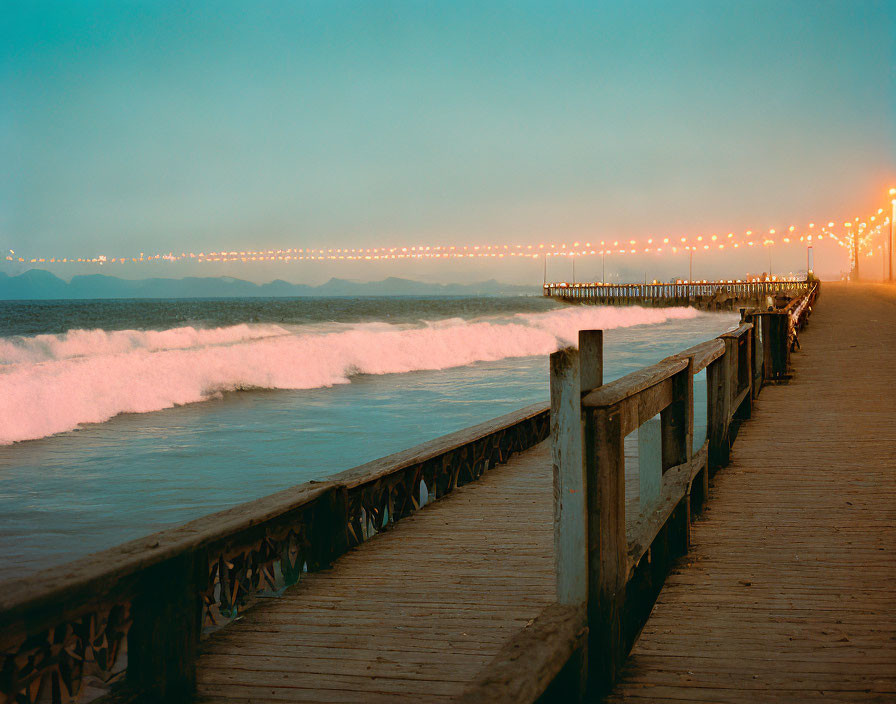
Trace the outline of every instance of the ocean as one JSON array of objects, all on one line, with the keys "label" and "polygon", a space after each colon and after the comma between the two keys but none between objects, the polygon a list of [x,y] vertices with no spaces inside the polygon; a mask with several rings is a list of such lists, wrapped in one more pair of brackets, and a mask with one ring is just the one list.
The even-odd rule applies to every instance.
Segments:
[{"label": "ocean", "polygon": [[[578,329],[605,329],[605,380],[613,379],[730,329],[737,315],[673,308],[570,306],[540,297],[482,298],[429,298],[138,300],[0,302],[0,554],[9,578],[54,565],[312,479],[317,479],[548,398],[548,353],[576,340]],[[696,445],[705,437],[705,390],[695,390]]]}]

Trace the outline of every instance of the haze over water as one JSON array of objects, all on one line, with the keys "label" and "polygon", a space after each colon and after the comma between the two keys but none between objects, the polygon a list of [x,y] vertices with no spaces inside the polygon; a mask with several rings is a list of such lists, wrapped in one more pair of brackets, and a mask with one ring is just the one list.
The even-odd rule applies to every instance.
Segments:
[{"label": "haze over water", "polygon": [[[580,328],[606,329],[606,379],[615,378],[722,332],[737,320],[732,314],[708,314],[689,309],[569,307],[537,297],[528,298],[441,298],[113,301],[0,303],[0,378],[5,392],[0,403],[0,519],[0,556],[29,572],[312,479],[317,479],[548,398],[547,354],[575,340]],[[699,439],[704,415],[698,391],[696,409]]]}]

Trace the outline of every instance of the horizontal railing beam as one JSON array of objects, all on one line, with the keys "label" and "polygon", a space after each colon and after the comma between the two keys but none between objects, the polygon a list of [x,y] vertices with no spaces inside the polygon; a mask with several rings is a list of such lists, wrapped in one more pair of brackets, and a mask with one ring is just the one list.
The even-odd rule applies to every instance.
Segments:
[{"label": "horizontal railing beam", "polygon": [[161,563],[224,541],[238,541],[241,533],[272,520],[288,517],[291,512],[305,508],[321,500],[338,486],[333,482],[315,482],[284,490],[268,496],[208,515],[174,528],[164,530],[84,557],[62,566],[48,569],[17,579],[4,581],[0,594],[0,630],[5,636],[17,627],[33,632],[75,618],[101,603],[132,595],[134,588],[133,576]]},{"label": "horizontal railing beam", "polygon": [[550,406],[546,403],[537,403],[490,420],[437,438],[416,446],[329,476],[328,480],[344,484],[350,490],[360,485],[374,481],[407,468],[436,458],[447,453],[452,452],[492,434],[500,432],[541,415],[549,414]]},{"label": "horizontal railing beam", "polygon": [[582,406],[588,408],[607,408],[615,405],[643,391],[668,379],[687,368],[688,364],[687,359],[669,357],[656,364],[629,374],[612,382],[608,383],[586,395],[582,400]]},{"label": "horizontal railing beam", "polygon": [[552,604],[510,639],[500,651],[480,672],[475,679],[455,701],[459,704],[520,704],[533,703],[541,699],[568,702],[575,701],[583,683],[579,681],[580,668],[570,667],[572,659],[583,659],[587,631],[583,606]]},{"label": "horizontal railing beam", "polygon": [[674,401],[674,393],[673,376],[668,377],[629,396],[611,407],[610,413],[617,412],[620,417],[621,433],[625,436],[636,430],[643,424],[667,408]]},{"label": "horizontal railing beam", "polygon": [[711,363],[723,355],[725,351],[725,343],[720,339],[716,338],[694,346],[674,355],[675,357],[692,358],[692,372],[695,374],[703,370]]}]

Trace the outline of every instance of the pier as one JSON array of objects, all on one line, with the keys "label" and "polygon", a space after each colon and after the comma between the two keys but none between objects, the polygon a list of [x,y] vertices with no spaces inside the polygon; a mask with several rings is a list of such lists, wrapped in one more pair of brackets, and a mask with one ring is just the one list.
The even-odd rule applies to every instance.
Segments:
[{"label": "pier", "polygon": [[767,308],[770,299],[791,299],[806,293],[813,284],[807,281],[780,280],[742,281],[691,282],[629,284],[560,282],[544,283],[543,296],[574,303],[590,303],[606,305],[639,305],[652,307],[675,306],[692,306],[713,310],[732,310],[739,306]]},{"label": "pier", "polygon": [[[283,491],[25,578],[7,579],[0,590],[0,704],[50,702],[466,702],[601,701],[615,702],[889,701],[896,697],[896,438],[896,291],[890,286],[786,283],[791,288],[742,294],[763,297],[787,292],[787,300],[745,309],[738,328],[614,381],[603,383],[601,331],[581,331],[578,347],[551,355],[551,404],[536,405],[345,472]],[[706,404],[707,438],[694,438],[694,407]],[[641,290],[658,301],[663,291]]]}]

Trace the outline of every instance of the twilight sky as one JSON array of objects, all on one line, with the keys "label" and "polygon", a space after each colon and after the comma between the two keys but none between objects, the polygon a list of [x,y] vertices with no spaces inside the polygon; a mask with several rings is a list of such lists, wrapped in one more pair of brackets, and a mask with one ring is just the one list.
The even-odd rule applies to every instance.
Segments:
[{"label": "twilight sky", "polygon": [[[283,247],[528,243],[754,230],[867,215],[882,204],[896,174],[896,4],[891,0],[540,2],[226,2],[4,0],[0,32],[0,247],[35,256],[130,256],[144,252]],[[426,280],[541,281],[541,262],[492,262],[373,264],[123,265],[103,271],[126,277],[228,274],[260,281],[274,278],[319,283],[332,275],[373,280],[390,274]],[[638,256],[606,265],[621,277],[667,277],[687,270],[686,257]],[[767,268],[765,253],[733,254],[708,256],[694,275],[735,275]],[[832,247],[816,252],[817,270],[835,274],[846,266],[842,250]],[[805,266],[804,248],[775,251],[776,268]],[[65,277],[85,269],[41,265]],[[556,277],[565,276],[565,263],[551,262]],[[4,261],[0,271],[22,270]]]}]

